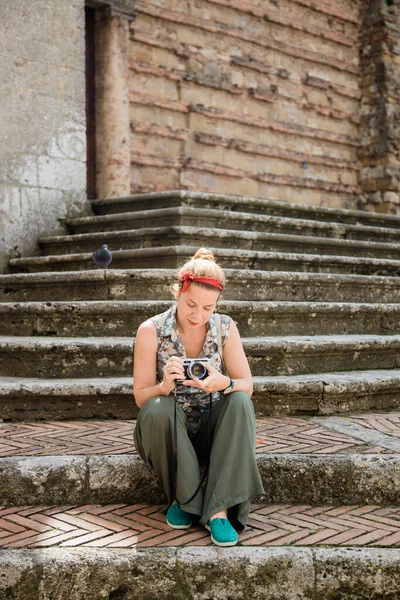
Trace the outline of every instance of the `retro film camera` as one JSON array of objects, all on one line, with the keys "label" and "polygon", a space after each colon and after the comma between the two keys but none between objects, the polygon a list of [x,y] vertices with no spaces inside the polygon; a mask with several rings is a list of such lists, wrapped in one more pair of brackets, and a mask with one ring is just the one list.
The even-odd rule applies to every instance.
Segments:
[{"label": "retro film camera", "polygon": [[[201,358],[193,359],[187,358],[183,360],[183,364],[185,379],[191,379],[195,377],[201,380],[205,379],[209,374],[207,369],[204,363],[209,363],[209,358]],[[176,380],[177,385],[181,384],[183,380]]]}]

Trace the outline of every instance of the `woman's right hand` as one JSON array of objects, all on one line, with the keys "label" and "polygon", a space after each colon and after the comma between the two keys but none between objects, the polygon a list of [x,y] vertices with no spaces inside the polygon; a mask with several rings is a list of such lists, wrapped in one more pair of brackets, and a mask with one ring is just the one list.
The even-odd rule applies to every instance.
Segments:
[{"label": "woman's right hand", "polygon": [[172,356],[174,357],[170,357],[165,367],[163,375],[163,380],[161,384],[164,392],[170,393],[175,387],[175,380],[184,380],[185,378],[184,374],[183,361],[182,359],[176,356]]}]

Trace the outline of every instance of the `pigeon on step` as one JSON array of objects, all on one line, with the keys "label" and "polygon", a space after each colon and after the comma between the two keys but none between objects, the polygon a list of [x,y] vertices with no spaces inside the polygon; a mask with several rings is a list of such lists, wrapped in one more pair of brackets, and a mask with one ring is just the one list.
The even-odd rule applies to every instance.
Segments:
[{"label": "pigeon on step", "polygon": [[108,249],[108,244],[103,244],[101,248],[93,252],[93,261],[97,266],[104,267],[106,270],[112,260],[112,253]]}]

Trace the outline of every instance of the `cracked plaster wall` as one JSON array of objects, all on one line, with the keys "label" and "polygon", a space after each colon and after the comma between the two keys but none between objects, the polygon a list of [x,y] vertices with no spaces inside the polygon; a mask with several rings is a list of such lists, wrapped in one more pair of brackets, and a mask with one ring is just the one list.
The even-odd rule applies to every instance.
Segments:
[{"label": "cracked plaster wall", "polygon": [[0,37],[2,44],[0,67],[0,121],[3,125],[0,129],[0,272],[6,272],[8,259],[23,254],[38,254],[38,237],[63,232],[61,220],[66,217],[89,212],[86,196],[86,153],[84,4],[82,0],[72,0],[66,3],[55,0],[35,0],[34,7],[25,0],[3,0],[0,4]]}]

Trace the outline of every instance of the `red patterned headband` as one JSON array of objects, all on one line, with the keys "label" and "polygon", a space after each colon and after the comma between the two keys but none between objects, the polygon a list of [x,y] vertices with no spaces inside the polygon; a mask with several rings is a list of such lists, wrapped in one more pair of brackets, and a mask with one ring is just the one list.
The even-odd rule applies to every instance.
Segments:
[{"label": "red patterned headband", "polygon": [[184,294],[188,287],[191,282],[197,282],[207,284],[212,286],[221,291],[223,290],[223,285],[220,281],[216,279],[203,276],[196,276],[191,272],[187,272],[180,275],[180,279],[179,281],[183,284],[181,290]]}]

